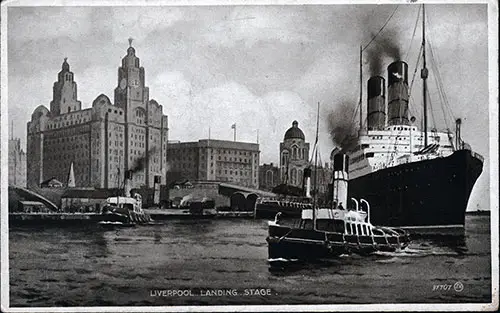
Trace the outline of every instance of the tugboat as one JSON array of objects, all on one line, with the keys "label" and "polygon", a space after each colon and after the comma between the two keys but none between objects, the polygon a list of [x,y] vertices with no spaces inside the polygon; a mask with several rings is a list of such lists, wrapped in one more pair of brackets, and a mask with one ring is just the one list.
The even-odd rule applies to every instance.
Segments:
[{"label": "tugboat", "polygon": [[[267,239],[269,256],[268,260],[271,265],[292,261],[307,261],[332,258],[344,254],[356,253],[362,255],[366,255],[378,251],[396,251],[406,248],[410,240],[407,232],[399,228],[387,227],[378,227],[371,224],[370,219],[370,206],[367,200],[351,198],[353,206],[343,207],[347,204],[348,168],[349,157],[344,154],[336,154],[334,160],[333,192],[332,207],[317,208],[313,199],[313,208],[303,208],[300,219],[293,222],[282,220],[281,213],[276,214],[275,221],[268,221],[269,233]],[[306,179],[310,181],[310,174]]]},{"label": "tugboat", "polygon": [[97,218],[99,226],[111,226],[132,227],[138,224],[151,224],[153,221],[149,214],[145,213],[142,209],[142,198],[140,194],[136,193],[131,197],[126,195],[131,195],[130,186],[130,181],[131,173],[125,174],[124,190],[125,196],[119,196],[107,198],[102,208],[101,213]]},{"label": "tugboat", "polygon": [[148,224],[153,221],[149,215],[142,210],[142,197],[136,193],[133,198],[131,197],[124,197],[120,196],[107,198],[100,215],[98,224],[104,226],[115,226],[132,227],[138,224]]}]

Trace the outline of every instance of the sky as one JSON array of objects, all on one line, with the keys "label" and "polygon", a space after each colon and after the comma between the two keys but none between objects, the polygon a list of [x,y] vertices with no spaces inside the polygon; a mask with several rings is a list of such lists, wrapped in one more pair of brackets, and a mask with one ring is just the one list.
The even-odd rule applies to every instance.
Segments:
[{"label": "sky", "polygon": [[[237,140],[251,142],[260,141],[261,163],[278,163],[279,145],[293,120],[297,120],[308,141],[314,143],[318,101],[320,105],[319,149],[322,162],[328,162],[330,151],[336,146],[329,133],[333,123],[360,123],[356,110],[359,99],[359,48],[363,46],[363,110],[366,114],[366,81],[372,75],[387,76],[385,68],[398,57],[408,63],[410,82],[416,72],[410,103],[410,114],[417,118],[417,126],[421,123],[422,107],[419,69],[415,70],[421,42],[421,20],[417,20],[420,6],[410,4],[358,5],[174,6],[42,7],[9,7],[7,20],[8,82],[8,107],[9,121],[13,121],[13,135],[26,143],[26,125],[34,109],[40,105],[50,106],[53,84],[66,56],[78,87],[78,96],[83,108],[89,108],[96,97],[103,93],[113,101],[118,69],[129,45],[128,38],[133,38],[133,45],[144,69],[151,99],[155,99],[169,117],[169,140],[194,141],[207,138],[210,130],[212,139],[233,140],[232,123],[237,124]],[[468,209],[489,208],[489,173],[488,136],[489,127],[488,84],[488,11],[486,4],[428,4],[426,8],[426,37],[431,46],[427,51],[431,111],[429,125],[440,130],[454,129],[454,119],[463,118],[462,136],[475,150],[486,158],[483,172],[473,192]],[[440,101],[439,85],[448,101]],[[373,69],[376,58],[382,69]],[[437,68],[442,85],[436,84]]]}]

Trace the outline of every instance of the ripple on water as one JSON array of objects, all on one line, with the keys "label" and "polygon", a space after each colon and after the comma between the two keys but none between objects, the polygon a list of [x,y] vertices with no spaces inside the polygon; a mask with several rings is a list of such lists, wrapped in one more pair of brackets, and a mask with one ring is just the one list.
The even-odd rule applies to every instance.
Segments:
[{"label": "ripple on water", "polygon": [[[435,303],[458,302],[487,302],[491,297],[491,275],[490,241],[487,232],[477,230],[463,242],[450,240],[445,242],[420,240],[414,242],[404,251],[393,253],[377,253],[371,256],[345,255],[327,262],[298,265],[280,272],[269,271],[267,262],[266,225],[260,225],[261,221],[213,220],[196,225],[196,221],[181,222],[170,221],[168,227],[150,226],[122,229],[118,232],[62,229],[52,230],[38,230],[35,237],[30,230],[11,230],[10,260],[11,306],[20,306],[159,305],[243,304],[366,303],[420,302]],[[214,297],[208,298],[152,298],[147,292],[154,288],[192,288],[198,286],[209,288],[271,288],[278,294],[271,297],[239,298]],[[449,283],[452,279],[462,281],[467,289],[459,297],[451,294],[438,294],[432,291],[432,284]],[[474,223],[488,223],[489,220],[474,219]]]}]

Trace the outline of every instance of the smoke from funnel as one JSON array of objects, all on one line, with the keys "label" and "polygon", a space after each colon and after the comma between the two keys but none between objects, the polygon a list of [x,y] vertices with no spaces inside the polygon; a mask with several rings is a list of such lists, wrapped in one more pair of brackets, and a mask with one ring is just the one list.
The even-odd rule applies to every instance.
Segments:
[{"label": "smoke from funnel", "polygon": [[[375,40],[371,43],[370,47],[365,51],[368,61],[370,76],[381,76],[384,74],[383,61],[384,57],[387,57],[393,60],[401,60],[401,51],[399,45],[398,46],[397,33],[392,30],[387,30],[377,35]],[[374,38],[377,34],[372,33],[370,38]]]},{"label": "smoke from funnel", "polygon": [[135,173],[144,170],[146,166],[146,162],[148,158],[148,156],[150,156],[155,153],[156,149],[154,146],[153,148],[149,150],[146,154],[135,160],[135,161],[129,169],[130,173]]},{"label": "smoke from funnel", "polygon": [[356,132],[356,128],[353,119],[354,109],[356,108],[356,104],[343,104],[329,114],[328,119],[328,124],[329,132],[334,144],[339,147],[342,151],[350,149],[357,145],[358,137]]}]

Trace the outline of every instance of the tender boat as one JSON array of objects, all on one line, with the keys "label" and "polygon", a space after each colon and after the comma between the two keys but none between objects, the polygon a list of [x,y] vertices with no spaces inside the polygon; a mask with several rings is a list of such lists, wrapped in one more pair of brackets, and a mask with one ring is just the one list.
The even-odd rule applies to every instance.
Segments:
[{"label": "tender boat", "polygon": [[[355,253],[364,255],[379,251],[396,251],[406,248],[410,240],[407,232],[402,229],[390,227],[380,227],[372,225],[370,221],[370,206],[367,200],[351,198],[350,206],[344,209],[343,204],[347,203],[347,188],[348,156],[344,154],[337,154],[334,159],[333,194],[333,207],[319,208],[315,205],[303,208],[299,220],[288,220],[281,217],[281,213],[277,214],[274,221],[268,221],[269,233],[267,239],[270,264],[292,261],[303,261],[330,258],[345,254]],[[310,180],[310,176],[305,178]]]},{"label": "tender boat", "polygon": [[107,198],[100,215],[98,218],[99,222],[97,223],[103,226],[119,226],[130,227],[139,224],[148,224],[153,221],[149,215],[142,210],[142,199],[139,194],[135,194],[134,197],[124,197],[120,196]]}]

